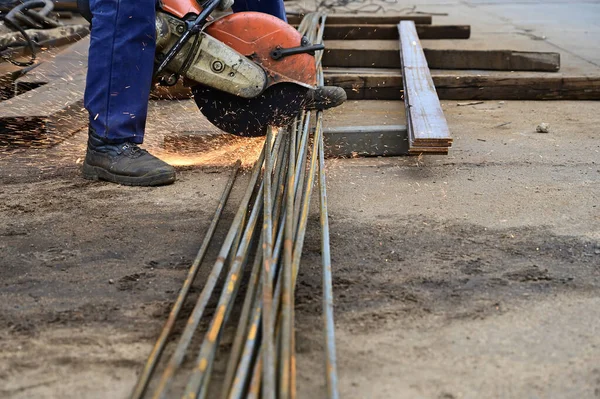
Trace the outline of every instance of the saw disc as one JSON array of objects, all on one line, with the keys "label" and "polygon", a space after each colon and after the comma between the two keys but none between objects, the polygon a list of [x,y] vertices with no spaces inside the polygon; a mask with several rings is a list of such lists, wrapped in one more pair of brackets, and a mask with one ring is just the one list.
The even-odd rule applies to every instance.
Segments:
[{"label": "saw disc", "polygon": [[265,130],[268,125],[283,126],[290,124],[303,106],[309,89],[292,83],[280,83],[269,87],[260,95],[251,99],[246,99],[221,91],[203,86],[196,86],[192,89],[195,101],[204,116],[215,126],[228,133],[240,136],[261,136],[265,134]]}]

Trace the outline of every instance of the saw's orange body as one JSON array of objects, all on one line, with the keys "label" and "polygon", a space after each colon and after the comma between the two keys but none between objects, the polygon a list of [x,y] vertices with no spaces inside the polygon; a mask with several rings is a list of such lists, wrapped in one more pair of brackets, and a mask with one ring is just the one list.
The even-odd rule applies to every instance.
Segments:
[{"label": "saw's orange body", "polygon": [[[280,19],[267,14],[255,12],[242,12],[225,16],[210,23],[204,30],[207,34],[215,38],[261,65],[267,72],[269,76],[269,85],[282,82],[292,82],[310,86],[316,86],[316,68],[314,57],[308,54],[299,54],[276,60],[271,58],[271,52],[278,47],[285,48],[291,48],[300,46],[302,37],[296,29]],[[195,0],[162,0],[162,9],[172,15],[182,19],[192,15],[197,15],[203,10]]]},{"label": "saw's orange body", "polygon": [[177,17],[182,19],[191,14],[198,15],[202,9],[199,5],[196,0],[162,0],[160,3],[163,10]]}]

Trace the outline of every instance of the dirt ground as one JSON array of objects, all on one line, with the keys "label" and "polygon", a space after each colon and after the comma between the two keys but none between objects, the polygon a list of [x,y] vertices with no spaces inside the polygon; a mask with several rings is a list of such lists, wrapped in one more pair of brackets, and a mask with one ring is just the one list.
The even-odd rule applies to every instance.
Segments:
[{"label": "dirt ground", "polygon": [[[462,107],[453,101],[442,101],[456,143],[448,156],[328,160],[327,164],[340,389],[343,398],[600,398],[600,116],[598,102],[492,102]],[[125,398],[130,392],[200,244],[234,160],[240,156],[250,163],[260,142],[243,140],[194,156],[160,152],[165,123],[162,112],[202,125],[189,102],[169,104],[152,103],[148,145],[178,166],[178,183],[163,188],[132,188],[83,180],[78,174],[85,143],[84,131],[51,150],[23,150],[0,153],[0,398]],[[440,2],[421,9],[451,11],[449,19],[438,18],[435,23],[474,23],[490,27],[515,26],[537,7],[545,7],[547,20],[531,22],[534,34],[550,36],[560,29],[555,17],[568,12],[575,16],[560,37],[579,38],[570,60],[589,71],[599,68],[600,52],[585,42],[600,37],[600,29],[589,15],[600,16],[599,2],[514,2],[503,8],[493,1]],[[299,385],[301,399],[323,397],[324,387],[321,323],[321,292],[318,218],[316,212],[311,218],[297,293]],[[224,220],[230,219],[248,176],[237,183]],[[537,123],[550,123],[549,134],[535,133]],[[226,222],[218,229],[218,237],[225,234]],[[202,272],[195,286],[202,287]]]}]

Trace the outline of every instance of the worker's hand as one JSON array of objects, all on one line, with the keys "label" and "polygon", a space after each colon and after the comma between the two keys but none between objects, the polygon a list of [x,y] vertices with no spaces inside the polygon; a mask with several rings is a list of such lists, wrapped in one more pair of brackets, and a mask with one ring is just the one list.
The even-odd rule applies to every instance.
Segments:
[{"label": "worker's hand", "polygon": [[228,9],[234,4],[234,0],[221,0],[217,8],[222,11],[224,11]]}]

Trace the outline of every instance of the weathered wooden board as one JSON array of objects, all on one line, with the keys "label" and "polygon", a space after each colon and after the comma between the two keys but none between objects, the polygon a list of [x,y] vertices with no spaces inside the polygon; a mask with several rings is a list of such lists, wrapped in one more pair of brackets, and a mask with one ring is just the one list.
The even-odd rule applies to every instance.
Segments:
[{"label": "weathered wooden board", "polygon": [[[552,52],[530,52],[506,50],[461,50],[423,49],[427,61],[431,69],[452,69],[520,71],[538,71],[555,72],[560,69],[560,54]],[[400,68],[398,56],[399,46],[397,40],[333,40],[324,42],[326,49],[323,56],[323,67],[390,68]]]},{"label": "weathered wooden board", "polygon": [[[326,24],[324,32],[324,40],[398,40],[398,30],[396,24],[374,25],[332,25]],[[416,25],[418,35],[420,39],[469,39],[471,31],[470,25]]]},{"label": "weathered wooden board", "polygon": [[375,68],[327,68],[324,72],[325,84],[344,88],[349,100],[402,100],[403,85],[401,69]]},{"label": "weathered wooden board", "polygon": [[67,80],[56,80],[26,93],[0,103],[0,146],[50,146],[60,142],[87,124],[87,114],[83,107],[83,96],[85,84],[85,73],[83,71]]},{"label": "weathered wooden board", "polygon": [[447,147],[451,145],[452,141],[445,117],[442,110],[419,39],[416,30],[414,22],[410,21],[403,21],[398,26],[400,37],[400,55],[402,68],[404,91],[404,98],[406,110],[410,152],[418,148],[420,153],[424,147],[431,147],[437,150],[441,147]]},{"label": "weathered wooden board", "polygon": [[[360,15],[350,14],[346,15],[340,14],[335,14],[333,15],[328,15],[326,21],[326,25],[337,25],[341,24],[354,25],[360,25],[391,24],[396,25],[401,21],[408,20],[413,21],[418,24],[432,24],[432,15]],[[288,24],[298,25],[304,17],[304,15],[288,15]]]},{"label": "weathered wooden board", "polygon": [[[536,73],[473,73],[455,74],[432,69],[431,74],[439,98],[445,100],[600,100],[600,76],[565,76],[547,73],[542,74]],[[330,68],[324,72],[326,84],[339,86],[345,89],[350,100],[397,100],[402,99],[403,86],[401,69],[361,68]]]}]

